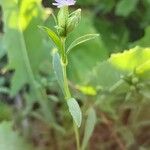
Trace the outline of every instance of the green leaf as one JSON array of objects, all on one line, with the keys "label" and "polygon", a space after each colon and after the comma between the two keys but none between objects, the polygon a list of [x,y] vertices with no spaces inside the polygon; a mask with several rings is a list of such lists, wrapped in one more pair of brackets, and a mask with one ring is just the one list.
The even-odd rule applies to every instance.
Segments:
[{"label": "green leaf", "polygon": [[126,17],[127,16],[134,10],[137,5],[139,0],[120,0],[117,5],[116,10],[116,14],[122,16]]},{"label": "green leaf", "polygon": [[54,31],[49,28],[43,26],[39,26],[39,28],[43,29],[48,35],[49,37],[53,42],[60,52],[62,49],[62,44],[60,39]]},{"label": "green leaf", "polygon": [[[15,96],[25,85],[29,85],[30,89],[27,93],[26,100],[28,106],[33,104],[33,102],[38,101],[41,107],[41,111],[45,117],[45,120],[48,121],[54,122],[54,120],[50,107],[48,103],[46,92],[42,86],[37,80],[41,74],[39,73],[42,65],[46,66],[47,65],[46,69],[41,72],[49,76],[50,68],[50,59],[51,59],[49,51],[50,51],[50,47],[45,44],[48,43],[47,36],[43,35],[37,26],[40,24],[44,24],[44,20],[45,20],[47,16],[41,4],[41,0],[29,0],[31,1],[23,0],[12,0],[10,3],[10,0],[0,0],[0,5],[2,6],[3,10],[4,34],[2,38],[6,47],[6,51],[8,56],[8,69],[13,70],[14,72],[11,79],[10,86],[10,95]],[[47,72],[48,69],[48,74]]]},{"label": "green leaf", "polygon": [[[89,75],[91,71],[91,70],[98,62],[103,60],[107,58],[108,54],[103,42],[101,38],[100,39],[99,37],[94,40],[83,43],[81,45],[77,45],[71,53],[73,54],[69,55],[68,56],[69,63],[68,66],[68,78],[74,82],[80,85],[82,85],[89,79]],[[93,19],[90,13],[88,12],[83,12],[86,13],[82,15],[82,18],[80,23],[78,27],[71,33],[70,34],[68,39],[67,40],[66,44],[72,43],[71,42],[77,37],[81,37],[79,36],[84,35],[88,32],[97,34],[97,32],[92,22],[93,22]],[[66,45],[68,46],[70,45]]]},{"label": "green leaf", "polygon": [[126,50],[122,53],[113,54],[109,60],[108,60],[112,65],[118,69],[123,72],[132,73],[136,68],[145,63],[145,62],[150,60],[150,49],[148,48],[134,47],[136,48],[129,49],[131,50]]},{"label": "green leaf", "polygon": [[81,126],[82,118],[82,113],[80,107],[78,103],[74,98],[71,98],[67,100],[67,106],[68,104],[69,111],[74,121],[79,128]]},{"label": "green leaf", "polygon": [[148,78],[150,79],[150,60],[147,61],[138,67],[137,66],[136,73],[141,76],[145,79],[149,79]]},{"label": "green leaf", "polygon": [[13,131],[11,122],[2,122],[0,125],[0,150],[32,150],[32,149],[31,145],[28,144],[25,139],[22,138],[24,137],[19,136],[19,134],[15,131]]},{"label": "green leaf", "polygon": [[72,49],[78,45],[93,39],[99,36],[99,34],[89,34],[82,36],[73,41],[69,47],[68,46],[67,53],[69,53],[71,49]]},{"label": "green leaf", "polygon": [[96,122],[96,114],[94,109],[92,108],[91,107],[88,111],[88,116],[85,126],[84,136],[82,146],[82,150],[84,150],[88,144],[88,142],[90,138],[91,137],[94,130],[94,129]]},{"label": "green leaf", "polygon": [[63,72],[61,60],[59,53],[56,51],[54,51],[53,56],[53,68],[57,79],[58,83],[61,88],[64,94],[64,85]]},{"label": "green leaf", "polygon": [[[116,82],[120,80],[121,73],[112,65],[107,61],[103,61],[105,62],[100,63],[95,67],[94,68],[91,73],[90,78],[89,76],[90,80],[89,83],[93,85],[101,86],[101,87],[105,89],[105,88],[107,89],[114,85]],[[105,77],[105,81],[104,79]]]},{"label": "green leaf", "polygon": [[[93,70],[91,74],[90,79],[88,83],[94,86],[99,87],[106,89],[114,87],[121,79],[121,76],[126,76],[132,73],[134,73],[140,78],[143,80],[149,78],[150,69],[149,65],[150,57],[150,48],[144,48],[136,47],[134,48],[129,50],[125,50],[123,53],[119,53],[113,54],[111,56],[108,60],[98,64]],[[123,87],[124,82],[123,84],[122,82],[121,87]],[[122,89],[117,89],[120,90]]]},{"label": "green leaf", "polygon": [[[49,61],[50,59],[49,50],[50,48],[45,44],[47,41],[46,36],[41,33],[37,27],[37,25],[42,24],[43,24],[45,17],[45,12],[41,4],[40,0],[36,1],[38,0],[25,1],[27,0],[18,1],[14,0],[10,2],[9,0],[1,0],[0,3],[3,9],[4,33],[2,37],[3,43],[5,46],[6,51],[8,55],[8,67],[10,70],[14,70],[14,73],[10,85],[11,83],[11,94],[14,95],[26,84],[32,85],[30,84],[32,84],[29,79],[30,74],[28,68],[29,64],[35,76],[38,76],[39,74],[40,67],[45,63],[48,67],[44,70],[50,70],[50,65]],[[27,64],[27,59],[29,60],[28,62]]]}]

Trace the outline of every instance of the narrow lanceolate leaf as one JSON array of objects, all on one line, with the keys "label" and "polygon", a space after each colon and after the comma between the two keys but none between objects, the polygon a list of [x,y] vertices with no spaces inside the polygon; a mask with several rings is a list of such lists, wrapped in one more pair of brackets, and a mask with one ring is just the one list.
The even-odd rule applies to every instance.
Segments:
[{"label": "narrow lanceolate leaf", "polygon": [[82,113],[78,103],[74,98],[69,98],[71,99],[67,100],[67,104],[69,109],[69,113],[70,112],[73,119],[77,126],[80,127],[81,126],[82,118]]},{"label": "narrow lanceolate leaf", "polygon": [[53,68],[57,79],[58,83],[60,86],[64,94],[64,84],[63,75],[63,71],[61,63],[61,59],[59,53],[56,51],[54,51],[53,56]]},{"label": "narrow lanceolate leaf", "polygon": [[71,49],[72,49],[78,45],[85,42],[93,39],[99,36],[99,34],[87,34],[78,38],[74,41],[73,41],[69,47],[68,46],[67,53],[69,53]]},{"label": "narrow lanceolate leaf", "polygon": [[39,28],[43,29],[48,35],[49,37],[53,42],[58,49],[59,50],[63,49],[62,48],[62,44],[60,39],[56,33],[49,28],[48,28],[44,26],[39,26]]},{"label": "narrow lanceolate leaf", "polygon": [[82,146],[82,150],[86,150],[85,149],[88,144],[88,142],[90,138],[92,135],[96,122],[96,114],[94,109],[92,108],[90,108],[88,112],[88,116],[85,126],[84,136]]}]

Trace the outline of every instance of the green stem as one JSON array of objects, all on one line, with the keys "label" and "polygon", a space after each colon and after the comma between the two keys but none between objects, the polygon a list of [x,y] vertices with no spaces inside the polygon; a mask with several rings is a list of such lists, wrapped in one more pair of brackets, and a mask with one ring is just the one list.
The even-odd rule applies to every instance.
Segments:
[{"label": "green stem", "polygon": [[[64,86],[65,94],[65,98],[67,101],[70,97],[71,99],[71,95],[69,90],[67,76],[66,70],[66,66],[64,63],[63,67],[64,75],[63,73],[64,81]],[[74,130],[76,141],[77,146],[77,150],[80,150],[80,143],[79,140],[80,142],[79,137],[79,133],[77,125],[76,126],[75,122],[73,122]]]},{"label": "green stem", "polygon": [[[66,69],[67,67],[67,58],[65,48],[65,40],[67,39],[63,38],[61,40],[63,44],[62,60],[63,74],[64,84],[65,98],[67,100],[71,98],[71,95],[68,84],[67,73]],[[75,136],[76,140],[77,150],[80,150],[80,144],[79,133],[78,128],[75,122],[73,122]]]},{"label": "green stem", "polygon": [[73,126],[74,124],[74,129],[76,140],[77,150],[80,150],[80,144],[79,133],[77,125],[76,125],[74,121]]},{"label": "green stem", "polygon": [[66,52],[65,48],[66,50],[65,45],[66,38],[64,37],[61,38],[61,39],[63,47],[62,48],[62,61],[64,65],[67,65],[67,60]]},{"label": "green stem", "polygon": [[70,89],[69,91],[68,82],[66,70],[66,66],[67,65],[63,64],[63,72],[64,84],[65,98],[67,100],[71,98]]}]

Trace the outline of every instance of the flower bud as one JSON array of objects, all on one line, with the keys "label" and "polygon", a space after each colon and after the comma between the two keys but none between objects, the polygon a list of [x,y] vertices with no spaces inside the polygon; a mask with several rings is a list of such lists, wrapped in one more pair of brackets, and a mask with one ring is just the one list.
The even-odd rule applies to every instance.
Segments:
[{"label": "flower bud", "polygon": [[66,36],[66,29],[68,17],[69,15],[68,8],[69,7],[65,6],[61,8],[60,9],[58,13],[57,19],[58,21],[58,25],[56,27],[58,31],[58,34],[61,36]]},{"label": "flower bud", "polygon": [[73,31],[78,25],[81,19],[81,9],[77,9],[77,10],[70,14],[70,15],[67,21],[67,29],[66,27],[67,34]]}]

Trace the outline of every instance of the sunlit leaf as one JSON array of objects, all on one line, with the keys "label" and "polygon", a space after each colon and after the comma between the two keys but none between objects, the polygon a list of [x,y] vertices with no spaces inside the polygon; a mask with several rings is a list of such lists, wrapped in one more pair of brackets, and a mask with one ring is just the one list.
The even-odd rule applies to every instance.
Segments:
[{"label": "sunlit leaf", "polygon": [[124,51],[123,53],[113,54],[109,60],[108,59],[109,63],[110,63],[115,67],[120,70],[126,72],[131,72],[139,66],[146,62],[146,61],[150,60],[150,50],[149,48],[145,48],[135,47],[135,48],[128,50]]},{"label": "sunlit leaf", "polygon": [[97,94],[96,90],[92,87],[90,86],[77,86],[77,90],[78,89],[83,93],[87,95],[89,95],[93,96]]},{"label": "sunlit leaf", "polygon": [[138,75],[142,75],[144,79],[149,78],[150,78],[150,60],[147,61],[138,67],[137,66],[136,72]]},{"label": "sunlit leaf", "polygon": [[[148,75],[150,70],[149,66],[150,56],[150,50],[149,48],[145,48],[135,47],[135,48],[128,50],[124,51],[123,53],[119,53],[113,54],[111,56],[108,60],[101,63],[96,66],[93,70],[91,74],[90,81],[89,83],[93,84],[91,85],[96,85],[106,89],[114,87],[121,79],[122,76],[125,76],[131,73],[133,73],[135,72],[139,77],[143,78],[146,76],[148,79]],[[122,85],[121,85],[122,87],[124,86]]]},{"label": "sunlit leaf", "polygon": [[[4,32],[2,36],[6,51],[8,55],[8,68],[15,71],[14,72],[11,82],[11,95],[15,95],[25,84],[31,84],[29,76],[31,69],[29,72],[29,64],[35,76],[37,76],[39,72],[39,70],[42,64],[49,64],[46,66],[50,67],[49,59],[50,61],[49,47],[48,47],[44,44],[47,40],[45,35],[42,34],[39,30],[37,26],[44,22],[44,14],[45,14],[44,10],[41,5],[41,1],[40,0],[36,1],[37,0],[25,1],[27,0],[18,1],[14,0],[10,2],[9,0],[1,0],[0,2],[2,6],[3,10]],[[46,68],[46,70],[50,69],[51,68]]]}]

